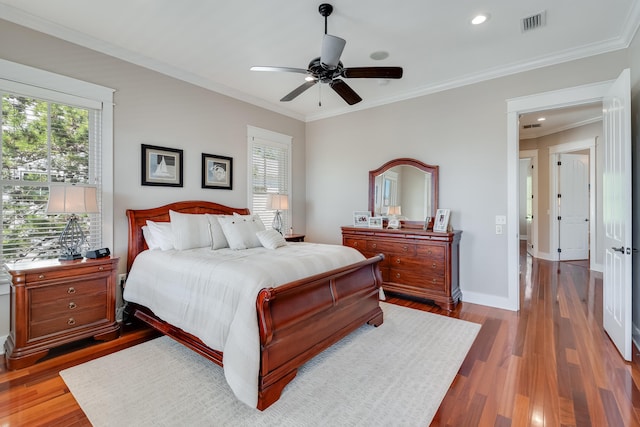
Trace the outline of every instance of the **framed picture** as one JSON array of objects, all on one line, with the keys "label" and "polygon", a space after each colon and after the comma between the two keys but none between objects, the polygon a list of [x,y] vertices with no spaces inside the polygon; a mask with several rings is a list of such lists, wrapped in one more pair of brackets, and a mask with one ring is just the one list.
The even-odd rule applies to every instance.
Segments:
[{"label": "framed picture", "polygon": [[230,157],[202,153],[202,188],[219,189],[223,189],[232,190],[232,165],[233,159]]},{"label": "framed picture", "polygon": [[142,144],[141,147],[141,185],[183,187],[183,150]]},{"label": "framed picture", "polygon": [[371,228],[383,228],[383,217],[378,217],[370,217],[368,222],[368,226]]},{"label": "framed picture", "polygon": [[355,211],[353,214],[353,225],[356,227],[368,227],[369,225],[370,212],[368,211]]},{"label": "framed picture", "polygon": [[450,215],[450,209],[437,209],[436,216],[434,221],[433,230],[435,232],[447,232],[449,223]]}]

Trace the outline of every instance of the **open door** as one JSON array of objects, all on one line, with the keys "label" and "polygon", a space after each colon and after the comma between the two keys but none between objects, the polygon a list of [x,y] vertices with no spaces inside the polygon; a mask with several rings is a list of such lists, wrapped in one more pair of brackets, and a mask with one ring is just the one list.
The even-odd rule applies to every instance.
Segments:
[{"label": "open door", "polygon": [[631,226],[632,222],[631,157],[630,70],[625,68],[603,99],[603,137],[604,147],[603,192],[604,258],[603,291],[603,318],[604,328],[626,361],[630,361],[632,357],[632,233]]},{"label": "open door", "polygon": [[559,192],[562,196],[558,198],[559,228],[559,261],[589,259],[589,213],[590,205],[589,194],[590,190],[589,175],[589,155],[564,153],[559,155],[558,172]]}]

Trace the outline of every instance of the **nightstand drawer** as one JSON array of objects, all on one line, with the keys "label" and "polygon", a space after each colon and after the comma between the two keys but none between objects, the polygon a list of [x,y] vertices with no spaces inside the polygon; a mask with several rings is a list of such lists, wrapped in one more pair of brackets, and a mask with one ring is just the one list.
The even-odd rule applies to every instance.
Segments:
[{"label": "nightstand drawer", "polygon": [[107,301],[107,295],[103,288],[102,292],[63,299],[59,299],[32,305],[30,318],[32,323],[43,321],[56,317],[65,316],[72,316],[76,313],[89,309],[98,309],[102,308],[103,312]]},{"label": "nightstand drawer", "polygon": [[87,265],[85,266],[77,267],[73,269],[53,269],[46,271],[35,272],[26,274],[26,283],[31,283],[62,279],[69,277],[74,277],[90,275],[100,273],[111,272],[111,269],[109,265]]},{"label": "nightstand drawer", "polygon": [[107,287],[106,278],[97,278],[83,281],[76,280],[70,281],[66,283],[30,289],[29,293],[32,306],[36,306],[43,303],[47,303],[58,299],[77,298],[85,295],[89,295],[105,291]]},{"label": "nightstand drawer", "polygon": [[41,338],[56,333],[67,332],[73,329],[93,324],[102,321],[106,322],[107,320],[104,309],[100,307],[97,307],[72,313],[67,316],[63,316],[49,319],[37,322],[31,322],[29,330],[29,334],[30,338]]}]

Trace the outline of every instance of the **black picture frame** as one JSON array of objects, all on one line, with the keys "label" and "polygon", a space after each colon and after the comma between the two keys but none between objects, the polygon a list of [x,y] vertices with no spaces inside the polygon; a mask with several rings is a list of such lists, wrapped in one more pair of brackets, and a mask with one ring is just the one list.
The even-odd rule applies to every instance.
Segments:
[{"label": "black picture frame", "polygon": [[233,161],[232,157],[203,153],[202,154],[202,180],[201,184],[202,188],[232,190],[233,174]]},{"label": "black picture frame", "polygon": [[141,144],[141,184],[148,186],[158,186],[183,187],[183,150],[144,144]]}]

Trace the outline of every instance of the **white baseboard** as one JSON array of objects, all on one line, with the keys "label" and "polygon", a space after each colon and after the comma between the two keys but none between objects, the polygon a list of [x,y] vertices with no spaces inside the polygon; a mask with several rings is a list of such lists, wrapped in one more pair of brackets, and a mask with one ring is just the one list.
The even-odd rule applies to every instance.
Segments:
[{"label": "white baseboard", "polygon": [[462,290],[462,301],[491,307],[513,311],[517,311],[515,307],[513,307],[511,303],[507,298],[490,295],[474,292]]},{"label": "white baseboard", "polygon": [[3,335],[1,336],[0,337],[0,343],[2,343],[2,345],[0,348],[0,355],[4,355],[5,350],[4,349],[4,344],[8,336],[9,335]]}]

